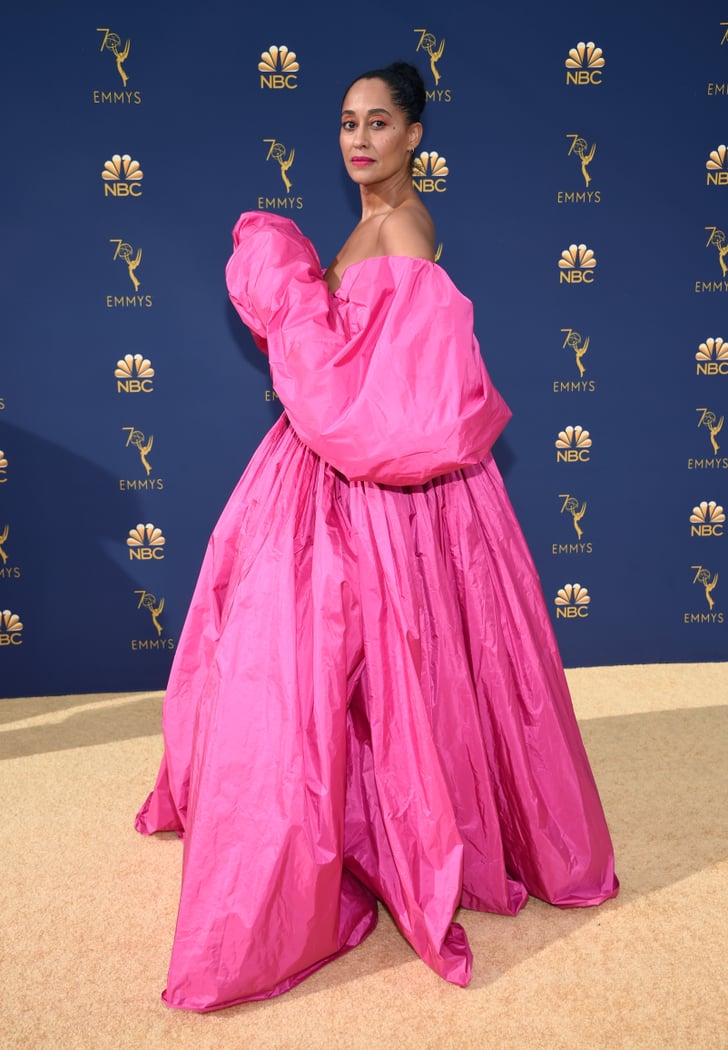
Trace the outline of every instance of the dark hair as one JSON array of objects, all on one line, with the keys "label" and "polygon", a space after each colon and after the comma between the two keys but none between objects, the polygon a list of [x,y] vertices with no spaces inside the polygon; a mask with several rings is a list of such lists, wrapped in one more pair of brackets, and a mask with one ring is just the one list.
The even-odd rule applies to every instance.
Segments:
[{"label": "dark hair", "polygon": [[351,88],[359,81],[363,79],[379,79],[385,82],[389,88],[393,103],[406,114],[408,125],[420,121],[422,112],[426,103],[426,93],[424,81],[418,69],[409,63],[401,61],[395,61],[384,68],[367,71],[354,79],[344,95],[344,99]]}]

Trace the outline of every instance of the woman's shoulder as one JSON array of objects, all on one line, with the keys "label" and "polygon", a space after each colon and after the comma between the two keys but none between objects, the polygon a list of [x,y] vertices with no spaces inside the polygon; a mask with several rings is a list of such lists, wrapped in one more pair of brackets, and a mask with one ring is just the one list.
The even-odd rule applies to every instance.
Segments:
[{"label": "woman's shoulder", "polygon": [[435,233],[434,224],[428,211],[417,198],[402,203],[386,216],[379,229],[378,248],[381,254],[434,260],[435,246]]}]

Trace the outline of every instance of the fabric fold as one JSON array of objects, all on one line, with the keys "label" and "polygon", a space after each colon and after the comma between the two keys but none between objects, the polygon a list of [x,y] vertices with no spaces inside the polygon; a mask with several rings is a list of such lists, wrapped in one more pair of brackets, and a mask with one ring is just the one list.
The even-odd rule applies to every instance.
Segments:
[{"label": "fabric fold", "polygon": [[618,893],[610,836],[574,713],[537,573],[489,449],[508,413],[480,366],[469,306],[435,264],[394,258],[368,260],[347,270],[336,296],[329,293],[313,248],[291,221],[255,213],[240,219],[227,279],[239,311],[269,354],[275,387],[286,409],[256,451],[213,531],[175,656],[163,707],[164,755],[154,789],[136,817],[140,833],[174,830],[185,839],[179,911],[164,1000],[171,1006],[202,1012],[280,994],[357,944],[373,930],[381,901],[417,954],[445,980],[467,985],[473,962],[464,927],[454,920],[459,906],[513,915],[534,895],[562,907],[595,905]]},{"label": "fabric fold", "polygon": [[289,218],[261,213],[245,213],[234,229],[234,251],[225,271],[230,297],[242,319],[267,347],[273,385],[297,433],[306,444],[350,480],[367,480],[390,485],[420,484],[436,476],[483,460],[510,417],[510,411],[489,378],[472,330],[472,303],[457,290],[443,269],[428,260],[389,256],[369,259],[348,268],[334,297],[321,277],[321,265],[312,245]]}]

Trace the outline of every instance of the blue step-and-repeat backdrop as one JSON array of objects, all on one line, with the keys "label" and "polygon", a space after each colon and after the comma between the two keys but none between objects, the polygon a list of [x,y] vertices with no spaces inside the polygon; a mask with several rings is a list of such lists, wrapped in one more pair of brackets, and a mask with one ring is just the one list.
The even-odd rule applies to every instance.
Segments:
[{"label": "blue step-and-repeat backdrop", "polygon": [[476,328],[490,372],[515,414],[495,452],[534,555],[566,666],[728,658],[728,425],[728,8],[724,5],[535,3],[473,5],[462,0],[317,8],[288,0],[262,5],[81,2],[13,8],[4,15],[3,328],[0,392],[0,696],[163,688],[209,532],[251,453],[280,411],[265,362],[227,301],[223,272],[239,212],[259,208],[290,216],[313,239],[326,265],[358,219],[358,193],[343,173],[337,142],[341,93],[357,74],[400,57],[421,68],[429,98],[414,178],[437,224],[440,263],[475,305]]}]

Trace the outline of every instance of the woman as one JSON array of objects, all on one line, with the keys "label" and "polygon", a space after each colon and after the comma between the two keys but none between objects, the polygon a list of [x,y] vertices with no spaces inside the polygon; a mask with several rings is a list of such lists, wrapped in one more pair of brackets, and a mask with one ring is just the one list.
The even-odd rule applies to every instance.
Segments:
[{"label": "woman", "polygon": [[415,68],[398,63],[360,76],[344,95],[340,141],[346,169],[361,190],[362,218],[324,276],[313,247],[290,220],[272,214],[244,213],[236,226],[227,276],[231,299],[270,361],[273,384],[286,410],[258,449],[213,532],[171,673],[164,709],[165,755],[155,788],[136,820],[139,831],[176,830],[186,838],[180,908],[165,1000],[169,1005],[202,1011],[279,994],[362,940],[375,925],[379,899],[424,961],[450,982],[468,984],[472,960],[464,930],[452,921],[458,905],[514,915],[531,894],[564,907],[597,904],[617,893],[610,838],[578,730],[537,576],[489,451],[510,414],[490,382],[472,331],[472,307],[433,261],[434,225],[411,184],[411,157],[421,138],[425,89]]}]

